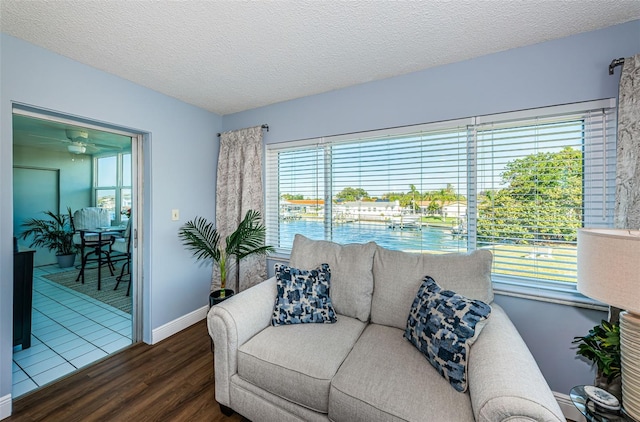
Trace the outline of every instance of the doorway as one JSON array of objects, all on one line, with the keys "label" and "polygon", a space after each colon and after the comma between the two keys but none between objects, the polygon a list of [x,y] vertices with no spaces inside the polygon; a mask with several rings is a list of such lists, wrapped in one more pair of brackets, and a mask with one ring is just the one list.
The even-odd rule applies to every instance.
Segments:
[{"label": "doorway", "polygon": [[[109,245],[105,247],[113,258],[113,268],[88,263],[84,269],[85,283],[77,278],[83,260],[78,254],[75,265],[69,268],[60,268],[53,254],[42,248],[35,248],[33,274],[30,346],[14,345],[13,356],[14,365],[12,398],[16,398],[131,345],[138,341],[140,292],[136,282],[138,262],[136,245],[137,225],[141,220],[136,211],[142,209],[137,176],[142,167],[138,162],[141,135],[56,115],[14,108],[13,120],[14,208],[14,233],[21,248],[30,248],[32,239],[20,236],[28,218],[46,218],[44,211],[65,214],[88,207],[106,208],[109,218],[108,225],[114,233],[128,231],[132,238],[130,251],[118,252]],[[101,281],[101,289],[96,288],[95,273]]]}]

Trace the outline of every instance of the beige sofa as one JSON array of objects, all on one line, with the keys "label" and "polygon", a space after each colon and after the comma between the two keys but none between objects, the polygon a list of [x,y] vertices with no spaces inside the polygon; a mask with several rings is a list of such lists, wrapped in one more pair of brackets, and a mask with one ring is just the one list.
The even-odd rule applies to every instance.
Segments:
[{"label": "beige sofa", "polygon": [[[337,323],[270,326],[276,292],[276,280],[272,278],[239,294],[212,308],[208,315],[208,329],[214,343],[215,398],[225,412],[235,411],[254,422],[267,421],[456,421],[564,421],[562,413],[529,350],[503,310],[494,302],[490,276],[492,257],[489,251],[478,251],[468,254],[412,254],[384,249],[374,243],[345,245],[313,240],[296,235],[289,265],[298,268],[312,268],[327,262],[331,269],[331,297],[337,316]],[[468,390],[464,393],[456,391],[403,335],[414,297],[425,275],[431,276],[444,288],[491,305],[491,314],[468,356]]]}]

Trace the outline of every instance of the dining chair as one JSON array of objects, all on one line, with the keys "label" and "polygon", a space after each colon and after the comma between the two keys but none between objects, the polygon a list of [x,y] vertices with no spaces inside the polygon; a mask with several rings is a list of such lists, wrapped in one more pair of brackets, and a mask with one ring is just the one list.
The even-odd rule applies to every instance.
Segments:
[{"label": "dining chair", "polygon": [[[99,266],[106,264],[112,276],[114,275],[114,267],[111,261],[109,245],[113,242],[113,235],[109,234],[102,235],[97,231],[110,227],[110,218],[108,210],[100,207],[85,207],[74,212],[71,222],[74,232],[74,242],[80,250],[82,260],[80,271],[76,279],[84,284],[85,280],[85,271],[89,262],[96,262]],[[93,234],[91,230],[97,230]]]},{"label": "dining chair", "polygon": [[121,269],[120,274],[116,279],[117,282],[114,288],[116,291],[124,276],[129,276],[126,296],[130,296],[131,282],[131,274],[130,270],[132,237],[131,236],[131,216],[127,223],[127,225],[122,237],[115,237],[110,247],[112,263],[123,260],[125,261]]}]

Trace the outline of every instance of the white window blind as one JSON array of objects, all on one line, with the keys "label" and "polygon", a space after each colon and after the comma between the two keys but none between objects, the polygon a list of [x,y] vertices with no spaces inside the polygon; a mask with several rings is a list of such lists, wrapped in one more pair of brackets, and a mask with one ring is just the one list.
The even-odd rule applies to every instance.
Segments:
[{"label": "white window blind", "polygon": [[466,166],[467,120],[460,125],[441,127],[433,124],[428,130],[414,127],[400,131],[396,130],[312,141],[308,145],[284,148],[267,147],[267,212],[268,242],[284,250],[290,249],[295,233],[301,233],[311,238],[331,240],[341,243],[366,242],[372,240],[385,247],[418,252],[427,251],[462,251],[467,249],[465,237],[441,236],[441,228],[433,228],[430,219],[450,229],[451,223],[439,221],[443,204],[453,211],[459,198],[459,206],[455,212],[460,214],[460,219],[465,218]]},{"label": "white window blind", "polygon": [[577,229],[589,223],[585,216],[597,214],[601,217],[590,222],[610,226],[612,214],[612,197],[603,201],[602,193],[588,187],[590,181],[603,185],[612,174],[603,173],[601,157],[606,144],[605,126],[611,122],[612,113],[602,109],[555,115],[542,115],[535,118],[479,124],[475,127],[477,148],[477,166],[478,224],[476,244],[480,247],[491,249],[494,255],[494,276],[517,282],[532,280],[552,282],[576,282],[576,243]]},{"label": "white window blind", "polygon": [[567,284],[576,282],[576,235],[578,227],[611,226],[615,190],[615,111],[612,100],[607,100],[379,131],[302,141],[267,145],[266,174],[266,208],[267,242],[283,252],[290,250],[295,234],[342,243],[374,241],[383,247],[413,252],[460,252],[481,248],[491,249],[494,254],[493,277],[515,283]]}]

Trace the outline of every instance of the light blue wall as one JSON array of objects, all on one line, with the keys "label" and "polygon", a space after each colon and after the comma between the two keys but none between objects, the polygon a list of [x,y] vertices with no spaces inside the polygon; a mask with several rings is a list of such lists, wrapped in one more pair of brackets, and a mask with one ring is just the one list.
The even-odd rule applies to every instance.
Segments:
[{"label": "light blue wall", "polygon": [[[149,298],[143,318],[145,340],[149,342],[152,330],[206,305],[210,286],[210,269],[195,265],[190,255],[182,246],[177,236],[178,227],[191,216],[200,215],[213,219],[215,206],[216,161],[218,152],[217,132],[222,128],[222,117],[58,55],[5,34],[0,34],[0,342],[0,398],[11,394],[12,313],[12,102],[19,103],[80,117],[147,134],[145,145],[145,168],[144,245],[148,259],[145,266],[144,289]],[[171,211],[174,207],[180,210],[181,221],[171,221]]]},{"label": "light blue wall", "polygon": [[562,39],[508,51],[379,81],[372,82],[225,116],[223,120],[223,131],[267,123],[271,130],[265,133],[265,142],[269,143],[429,122],[612,97],[616,96],[620,71],[618,67],[615,76],[608,76],[608,66],[613,58],[628,57],[640,51],[640,20],[629,23]]},{"label": "light blue wall", "polygon": [[603,319],[607,319],[607,312],[520,298],[496,295],[495,301],[505,310],[520,333],[537,362],[542,372],[553,391],[568,395],[571,388],[576,385],[593,384],[595,374],[589,363],[581,358],[576,357],[574,348],[571,342],[575,336],[583,336]]},{"label": "light blue wall", "polygon": [[[616,97],[620,68],[613,77],[608,75],[608,66],[612,59],[632,56],[640,51],[640,20],[614,27],[486,56],[471,60],[281,103],[223,117],[224,131],[267,123],[271,130],[265,134],[265,143],[269,143],[415,124],[545,106]],[[583,335],[607,315],[603,312],[513,297],[498,296],[495,301],[505,308],[536,358],[553,391],[566,394],[573,385],[593,382],[593,375],[588,364],[577,359],[570,343],[574,336]]]},{"label": "light blue wall", "polygon": [[[15,102],[101,122],[147,134],[145,145],[145,237],[143,241],[148,258],[144,286],[149,296],[144,317],[145,337],[149,341],[151,331],[206,304],[210,273],[209,269],[197,266],[178,241],[176,232],[182,222],[194,215],[213,217],[215,205],[215,160],[218,153],[217,132],[269,123],[271,130],[265,134],[265,143],[396,126],[616,96],[619,70],[614,78],[607,75],[607,67],[611,59],[640,52],[640,20],[628,24],[389,79],[370,83],[222,117],[197,108],[0,33],[0,306],[0,398],[11,393],[12,231],[12,149],[11,106]],[[568,386],[591,379],[587,365],[570,356],[564,340],[583,333],[601,317],[601,313],[564,306],[504,297],[497,299],[507,310],[533,351],[554,390],[566,393]],[[170,210],[180,208],[182,221],[170,222]],[[555,323],[552,333],[543,338],[541,334],[551,326],[549,322]],[[555,349],[563,358],[553,358]]]}]

